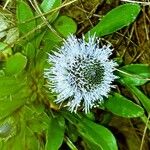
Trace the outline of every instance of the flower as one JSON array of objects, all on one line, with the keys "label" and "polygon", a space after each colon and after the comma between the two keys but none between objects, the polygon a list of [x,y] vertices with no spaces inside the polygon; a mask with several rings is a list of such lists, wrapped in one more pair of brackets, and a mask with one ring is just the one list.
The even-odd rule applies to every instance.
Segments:
[{"label": "flower", "polygon": [[71,112],[76,112],[80,106],[87,114],[94,105],[95,107],[97,103],[101,103],[103,101],[103,97],[107,97],[110,91],[113,86],[112,83],[117,77],[113,73],[115,67],[118,64],[112,60],[109,60],[109,57],[112,53],[111,43],[107,43],[106,45],[100,46],[99,43],[101,39],[99,39],[94,36],[90,36],[86,42],[84,35],[82,39],[79,39],[72,35],[70,35],[64,42],[58,52],[54,52],[54,54],[49,54],[48,62],[53,66],[48,69],[45,69],[45,76],[48,80],[48,84],[50,89],[54,92],[58,93],[57,99],[54,101],[57,103],[62,103],[66,101],[68,103],[64,106],[68,106]]}]

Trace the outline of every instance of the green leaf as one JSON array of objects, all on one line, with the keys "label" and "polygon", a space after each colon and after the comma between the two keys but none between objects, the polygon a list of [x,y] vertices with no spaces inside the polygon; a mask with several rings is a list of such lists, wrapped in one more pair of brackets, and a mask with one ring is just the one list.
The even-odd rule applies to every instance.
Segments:
[{"label": "green leaf", "polygon": [[29,42],[28,42],[25,48],[25,54],[28,60],[28,69],[29,71],[31,67],[32,70],[34,66],[35,68],[35,62],[36,64],[35,60],[36,52],[37,49],[34,47],[33,43]]},{"label": "green leaf", "polygon": [[130,64],[132,65],[127,65],[120,68],[118,69],[122,71],[119,72],[118,70],[117,74],[120,78],[117,80],[123,84],[126,84],[138,86],[145,84],[148,80],[149,82],[148,78],[150,78],[150,65],[146,64]]},{"label": "green leaf", "polygon": [[40,45],[42,41],[46,31],[44,31],[42,32],[37,33],[36,38],[36,40],[35,45],[37,46],[35,46],[37,50],[38,49],[40,48]]},{"label": "green leaf", "polygon": [[50,122],[49,123],[50,120],[46,113],[45,112],[38,114],[36,113],[35,112],[31,118],[31,114],[28,115],[28,117],[27,121],[30,129],[34,132],[39,133],[37,134],[41,133],[42,133],[42,132],[47,130]]},{"label": "green leaf", "polygon": [[4,76],[0,77],[0,101],[1,99],[2,98],[8,96],[9,96],[18,92],[21,88],[25,86],[25,83],[23,81],[19,80],[18,80],[14,77],[9,77]]},{"label": "green leaf", "polygon": [[28,94],[26,90],[24,89],[25,90],[20,89],[17,94],[12,95],[10,94],[9,96],[5,97],[4,98],[0,100],[0,107],[1,105],[0,110],[0,119],[2,119],[8,116],[9,115],[10,115],[16,110],[26,103]]},{"label": "green leaf", "polygon": [[26,55],[29,59],[30,61],[30,58],[33,62],[33,58],[35,57],[35,48],[33,44],[31,43],[27,43],[26,48]]},{"label": "green leaf", "polygon": [[[66,16],[60,16],[60,18],[59,16],[57,20],[56,18],[56,20],[53,24],[54,27],[57,32],[65,38],[72,33],[73,35],[76,32],[77,26],[73,19],[70,18]],[[47,32],[45,34],[43,38],[44,46],[43,51],[39,51],[39,53],[37,55],[37,60],[42,60],[44,63],[47,56],[46,52],[50,52],[50,51],[55,49],[56,46],[60,46],[58,45],[62,42],[62,38],[59,38],[56,34],[51,31],[47,30]]]},{"label": "green leaf", "polygon": [[[60,16],[54,21],[53,25],[56,31],[65,38],[72,33],[73,35],[76,32],[77,28],[77,26],[73,19],[69,17],[65,16]],[[45,44],[44,44],[46,48],[44,49],[48,49],[50,50],[57,45],[63,40],[59,38],[56,34],[51,31],[48,30],[45,34],[44,39]]]},{"label": "green leaf", "polygon": [[112,10],[105,15],[99,23],[86,34],[87,37],[90,32],[90,35],[96,34],[96,36],[101,36],[99,37],[110,34],[117,31],[126,26],[127,26],[133,22],[136,18],[140,11],[140,6],[137,4],[132,4],[128,3],[117,7]]},{"label": "green leaf", "polygon": [[113,95],[109,97],[107,101],[105,101],[104,105],[106,108],[107,109],[114,114],[118,115],[119,116],[129,118],[142,116],[144,113],[144,112],[143,108],[129,100],[121,95],[117,93],[114,93]]},{"label": "green leaf", "polygon": [[56,1],[58,0],[43,0],[42,5],[41,3],[41,7],[45,13],[46,12],[47,12],[51,10],[55,2]]},{"label": "green leaf", "polygon": [[[60,6],[62,2],[62,0],[43,0],[42,5],[41,3],[41,7],[44,13],[45,12],[46,13],[53,9],[54,9]],[[47,16],[48,20],[51,22],[53,22],[57,17],[59,13],[59,10],[58,10],[56,11],[55,11],[51,13],[48,15]]]},{"label": "green leaf", "polygon": [[80,134],[90,147],[91,147],[92,145],[93,149],[100,150],[117,150],[117,144],[115,138],[111,132],[106,128],[89,120],[84,116],[82,117],[83,116],[78,117],[77,115],[68,113],[69,112],[63,112],[64,117],[71,123],[75,125],[79,134]]},{"label": "green leaf", "polygon": [[5,73],[8,75],[14,75],[19,73],[26,67],[27,61],[26,57],[24,56],[20,53],[16,53],[16,54],[12,56],[9,58],[8,59],[5,66]]},{"label": "green leaf", "polygon": [[[34,18],[33,20],[34,17],[34,16],[30,7],[26,3],[22,1],[18,1],[17,5],[16,14],[17,14],[18,26],[21,33],[25,34],[30,31],[34,29],[36,27],[36,23]],[[32,19],[31,21],[28,21],[28,20]],[[28,22],[26,22],[27,20]]]},{"label": "green leaf", "polygon": [[132,85],[126,85],[133,94],[137,97],[144,107],[149,114],[150,112],[150,99],[144,94],[136,87]]},{"label": "green leaf", "polygon": [[46,144],[45,150],[58,150],[61,145],[63,141],[64,135],[65,126],[65,122],[63,117],[57,117],[55,118],[51,118],[48,131],[47,133]]},{"label": "green leaf", "polygon": [[16,135],[8,140],[9,141],[4,141],[4,143],[2,149],[2,150],[6,150],[10,149],[10,146],[12,150],[25,150],[29,149],[32,150],[43,149],[39,147],[41,146],[40,145],[35,135],[32,131],[32,130],[29,129],[25,121],[26,121],[26,119],[23,114],[24,113],[20,114],[17,118],[14,119],[16,119],[17,131]]},{"label": "green leaf", "polygon": [[75,22],[72,18],[65,16],[60,16],[55,20],[54,25],[55,29],[62,35],[65,37],[66,37],[70,34],[72,33],[73,34],[76,32],[77,28],[77,26]]},{"label": "green leaf", "polygon": [[[44,49],[43,47],[44,51],[44,53],[47,52],[51,52],[49,51],[54,50],[55,47],[59,45],[59,43],[63,40],[61,39],[51,31],[47,31],[43,39],[44,45]],[[40,53],[42,53],[41,51]]]},{"label": "green leaf", "polygon": [[[30,105],[26,106],[26,105],[21,109],[21,113],[23,114],[25,119],[24,120],[29,128],[33,133],[39,134],[43,134],[43,132],[45,132],[48,128],[50,121],[49,117],[48,116],[44,111],[44,107],[43,109],[42,106],[37,106],[41,104],[36,105],[34,104],[35,105]],[[36,109],[40,109],[40,111],[38,110]],[[37,108],[40,107],[42,108]]]},{"label": "green leaf", "polygon": [[115,138],[111,132],[106,128],[91,121],[85,118],[82,118],[80,123],[79,123],[77,127],[79,132],[83,137],[85,139],[89,141],[95,145],[96,145],[99,150],[117,150],[118,148],[117,149],[117,144]]}]

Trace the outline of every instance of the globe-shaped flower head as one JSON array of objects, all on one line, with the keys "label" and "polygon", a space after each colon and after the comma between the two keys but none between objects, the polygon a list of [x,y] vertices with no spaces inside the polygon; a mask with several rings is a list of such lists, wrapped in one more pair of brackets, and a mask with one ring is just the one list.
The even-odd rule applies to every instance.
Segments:
[{"label": "globe-shaped flower head", "polygon": [[107,44],[102,46],[99,46],[100,39],[99,39],[94,36],[89,36],[86,42],[84,37],[81,39],[77,39],[75,36],[71,35],[64,42],[62,47],[56,52],[52,55],[49,54],[48,62],[53,66],[50,68],[45,70],[45,76],[48,80],[49,86],[54,92],[58,93],[57,99],[54,101],[57,103],[62,103],[66,101],[68,103],[64,106],[68,106],[71,112],[76,112],[79,107],[83,109],[87,114],[90,109],[98,103],[100,103],[103,101],[103,97],[108,97],[108,94],[113,86],[112,83],[116,77],[113,73],[114,67],[118,65],[113,60],[109,60],[109,56],[113,53],[112,52],[111,44]]}]

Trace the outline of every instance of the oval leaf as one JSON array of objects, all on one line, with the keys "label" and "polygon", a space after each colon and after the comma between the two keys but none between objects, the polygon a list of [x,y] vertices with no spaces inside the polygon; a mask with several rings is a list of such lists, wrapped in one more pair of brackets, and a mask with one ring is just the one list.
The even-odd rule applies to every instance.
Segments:
[{"label": "oval leaf", "polygon": [[3,76],[5,77],[0,77],[0,101],[1,99],[2,98],[8,96],[9,96],[18,92],[18,90],[19,90],[26,85],[25,84],[25,83],[20,80],[18,80],[14,77],[9,77]]},{"label": "oval leaf", "polygon": [[19,124],[20,126],[19,130],[17,130],[17,134],[14,133],[15,136],[14,136],[8,140],[5,140],[2,147],[3,150],[7,150],[11,148],[13,150],[33,150],[42,149],[37,138],[36,137],[34,132],[28,128],[27,124],[26,124],[24,116],[22,115],[20,119],[19,117],[15,120],[19,121],[15,124]]},{"label": "oval leaf", "polygon": [[[77,26],[75,22],[72,18],[65,16],[60,16],[54,21],[53,25],[57,32],[65,38],[72,33],[73,35],[76,32],[77,28]],[[48,30],[45,34],[43,38],[44,40],[44,44],[45,46],[43,52],[44,50],[44,54],[47,50],[51,50],[53,49],[57,46],[59,45],[62,40],[63,39],[57,36],[56,35],[56,34],[51,31]],[[38,60],[41,59],[41,55],[42,56],[40,53]]]},{"label": "oval leaf", "polygon": [[82,118],[81,122],[78,125],[78,130],[79,132],[83,137],[84,138],[88,140],[94,144],[102,150],[116,150],[118,149],[117,146],[115,138],[111,132],[106,128],[91,121],[85,118]]},{"label": "oval leaf", "polygon": [[117,74],[120,78],[117,80],[123,84],[128,84],[138,86],[145,84],[148,80],[149,82],[148,78],[150,78],[150,65],[146,64],[130,64],[132,65],[127,65],[120,68],[118,68],[122,71],[121,72],[117,72]]},{"label": "oval leaf", "polygon": [[36,29],[36,24],[34,19],[32,21],[26,22],[27,21],[34,17],[34,16],[31,9],[26,3],[22,1],[18,1],[17,6],[16,12],[19,25],[18,24],[20,32],[25,34],[30,31],[34,29],[35,27]]},{"label": "oval leaf", "polygon": [[65,16],[61,16],[54,22],[54,26],[57,31],[65,37],[66,37],[70,34],[72,33],[73,34],[76,32],[77,28],[77,26],[75,22],[72,18]]},{"label": "oval leaf", "polygon": [[65,122],[63,117],[58,117],[56,118],[51,118],[48,131],[47,133],[46,146],[45,150],[58,150],[61,145],[63,141],[64,135],[65,126]]},{"label": "oval leaf", "polygon": [[56,0],[43,0],[42,4],[41,5],[42,10],[45,12],[47,12],[51,10]]},{"label": "oval leaf", "polygon": [[77,115],[73,115],[66,112],[63,112],[63,114],[66,118],[66,119],[77,127],[77,130],[79,133],[87,143],[87,144],[91,146],[88,146],[93,148],[91,149],[104,150],[118,150],[116,140],[112,133],[106,128],[100,125],[95,123],[88,119],[84,116],[85,117],[80,116],[80,119]]},{"label": "oval leaf", "polygon": [[27,95],[27,90],[23,90],[22,89],[18,90],[18,93],[13,95],[10,94],[8,97],[4,97],[3,99],[0,99],[0,107],[1,105],[0,110],[0,119],[2,119],[6,117],[12,113],[17,109],[26,103],[27,99],[27,97],[29,93]]},{"label": "oval leaf", "polygon": [[[45,13],[50,11],[51,10],[56,8],[60,6],[62,2],[62,0],[43,0],[42,4],[41,5],[41,9],[44,11],[42,12],[46,12]],[[47,17],[50,22],[53,22],[57,17],[59,13],[59,9],[58,11],[54,11],[48,15],[47,16]]]},{"label": "oval leaf", "polygon": [[140,11],[140,6],[137,4],[126,4],[119,6],[115,8],[106,14],[98,24],[93,28],[89,31],[87,35],[90,33],[91,35],[96,34],[98,36],[102,36],[110,34],[117,31],[126,26],[127,26],[133,22],[136,18]]},{"label": "oval leaf", "polygon": [[107,101],[104,104],[104,105],[106,108],[107,109],[114,114],[119,116],[129,118],[142,116],[144,113],[144,112],[143,108],[129,100],[121,95],[117,93],[114,93],[114,95],[109,97]]},{"label": "oval leaf", "polygon": [[20,53],[16,53],[16,54],[12,56],[9,58],[8,59],[5,66],[5,73],[8,75],[14,75],[20,73],[25,67],[27,63],[27,60],[25,56],[24,56]]}]

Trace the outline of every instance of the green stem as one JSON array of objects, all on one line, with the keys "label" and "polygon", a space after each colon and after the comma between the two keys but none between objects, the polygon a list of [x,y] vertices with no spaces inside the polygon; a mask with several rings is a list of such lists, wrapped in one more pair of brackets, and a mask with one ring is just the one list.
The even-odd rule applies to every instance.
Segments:
[{"label": "green stem", "polygon": [[76,147],[68,137],[65,137],[64,139],[66,143],[69,147],[71,150],[78,150]]}]

